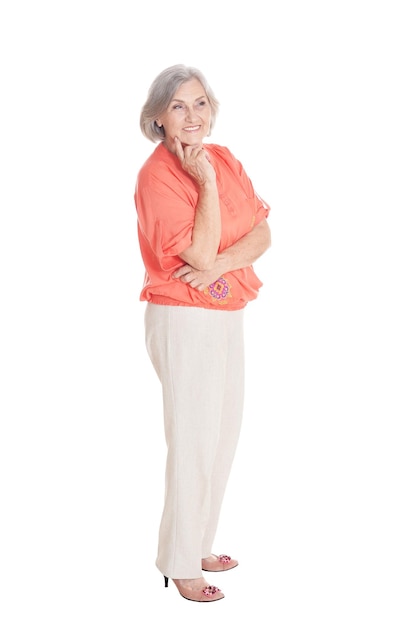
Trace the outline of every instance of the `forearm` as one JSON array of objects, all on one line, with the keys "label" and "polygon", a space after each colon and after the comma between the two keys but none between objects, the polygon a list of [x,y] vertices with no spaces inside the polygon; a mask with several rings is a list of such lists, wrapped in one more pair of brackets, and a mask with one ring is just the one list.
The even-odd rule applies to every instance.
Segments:
[{"label": "forearm", "polygon": [[271,236],[269,226],[266,219],[265,219],[234,244],[217,255],[215,263],[215,269],[219,276],[223,275],[224,273],[240,269],[249,266],[257,260],[271,245]]},{"label": "forearm", "polygon": [[195,218],[192,234],[192,243],[180,256],[186,263],[199,270],[203,270],[210,269],[216,261],[219,245],[221,233],[221,220],[218,191],[217,186],[215,181],[208,182],[200,187],[199,198],[196,209]]}]

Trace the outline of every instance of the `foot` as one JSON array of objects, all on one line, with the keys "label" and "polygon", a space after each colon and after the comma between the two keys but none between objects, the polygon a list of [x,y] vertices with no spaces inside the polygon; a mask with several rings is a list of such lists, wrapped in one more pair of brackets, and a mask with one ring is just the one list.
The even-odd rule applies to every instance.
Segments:
[{"label": "foot", "polygon": [[224,571],[234,568],[238,565],[238,561],[226,555],[219,555],[219,556],[211,554],[209,557],[202,559],[202,570],[205,571],[215,572]]},{"label": "foot", "polygon": [[194,579],[173,579],[173,581],[177,587],[179,592],[184,598],[195,601],[204,602],[208,602],[223,599],[224,595],[219,588],[208,584],[206,580],[202,577]]}]

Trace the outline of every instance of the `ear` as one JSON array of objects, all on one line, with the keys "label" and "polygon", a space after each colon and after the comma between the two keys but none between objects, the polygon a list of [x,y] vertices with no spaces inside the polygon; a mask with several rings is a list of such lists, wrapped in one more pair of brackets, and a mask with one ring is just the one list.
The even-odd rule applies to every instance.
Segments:
[{"label": "ear", "polygon": [[158,119],[156,120],[155,120],[158,127],[161,128],[162,126],[162,124],[160,120]]}]

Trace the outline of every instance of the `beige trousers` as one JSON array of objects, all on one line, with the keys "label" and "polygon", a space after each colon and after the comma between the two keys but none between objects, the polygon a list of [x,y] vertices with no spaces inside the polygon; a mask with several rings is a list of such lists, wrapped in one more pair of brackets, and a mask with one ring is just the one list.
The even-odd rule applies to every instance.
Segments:
[{"label": "beige trousers", "polygon": [[238,440],[242,420],[244,381],[243,311],[210,310],[196,307],[174,306],[147,304],[145,315],[145,334],[148,353],[162,385],[165,433],[167,446],[165,500],[160,527],[156,565],[163,574],[171,578],[196,578],[201,576],[201,559],[210,555],[217,528],[223,498]]}]

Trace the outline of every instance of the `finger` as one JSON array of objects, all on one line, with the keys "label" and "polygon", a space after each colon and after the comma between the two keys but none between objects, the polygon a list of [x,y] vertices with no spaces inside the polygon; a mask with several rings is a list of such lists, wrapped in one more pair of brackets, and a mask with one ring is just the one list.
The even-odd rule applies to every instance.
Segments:
[{"label": "finger", "polygon": [[197,290],[201,290],[201,282],[196,278],[193,279],[188,282],[188,284],[189,286]]},{"label": "finger", "polygon": [[190,272],[190,266],[189,266],[185,264],[173,272],[172,277],[175,278],[179,278],[185,274]]},{"label": "finger", "polygon": [[184,149],[184,156],[188,158],[197,158],[204,150],[202,144],[193,144],[191,145],[187,145],[183,147]]},{"label": "finger", "polygon": [[174,146],[175,152],[177,156],[181,162],[183,161],[185,157],[183,148],[181,143],[178,137],[174,137]]}]

